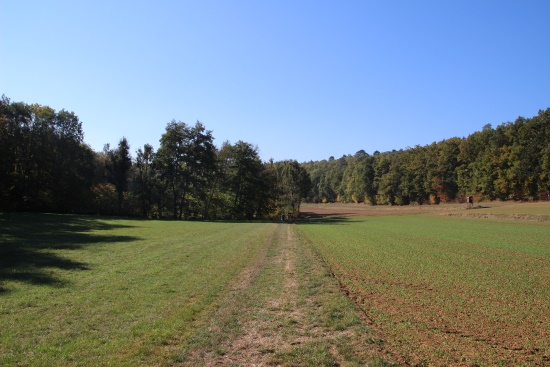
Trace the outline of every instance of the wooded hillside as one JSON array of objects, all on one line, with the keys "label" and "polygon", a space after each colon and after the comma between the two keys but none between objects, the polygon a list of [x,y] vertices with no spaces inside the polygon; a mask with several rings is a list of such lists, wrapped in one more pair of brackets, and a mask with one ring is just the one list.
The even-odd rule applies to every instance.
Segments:
[{"label": "wooded hillside", "polygon": [[396,205],[434,203],[462,200],[466,196],[473,196],[477,199],[524,200],[548,200],[550,188],[550,109],[540,110],[537,116],[530,118],[519,117],[515,122],[504,123],[494,128],[489,125],[465,138],[455,137],[425,146],[418,146],[404,150],[369,154],[364,151],[334,159],[306,163],[302,165],[309,174],[312,182],[312,189],[307,197],[309,202],[364,202],[372,204],[389,204]]}]

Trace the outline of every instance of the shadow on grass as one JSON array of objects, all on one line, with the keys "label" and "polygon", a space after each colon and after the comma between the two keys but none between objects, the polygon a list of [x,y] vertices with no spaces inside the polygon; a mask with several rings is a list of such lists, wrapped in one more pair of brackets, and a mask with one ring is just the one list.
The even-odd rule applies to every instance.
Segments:
[{"label": "shadow on grass", "polygon": [[292,222],[290,223],[301,224],[342,224],[350,222],[351,218],[341,213],[332,213],[320,214],[312,212],[300,212],[300,217]]},{"label": "shadow on grass", "polygon": [[55,251],[62,250],[80,249],[90,245],[133,241],[139,238],[131,236],[123,236],[101,235],[88,233],[93,230],[108,230],[130,226],[109,224],[92,217],[69,215],[16,213],[18,214],[0,214],[0,294],[10,291],[2,286],[3,282],[8,280],[29,283],[35,285],[46,285],[61,286],[65,284],[62,280],[54,277],[48,269],[54,268],[68,270],[89,270],[88,264],[63,257]]}]

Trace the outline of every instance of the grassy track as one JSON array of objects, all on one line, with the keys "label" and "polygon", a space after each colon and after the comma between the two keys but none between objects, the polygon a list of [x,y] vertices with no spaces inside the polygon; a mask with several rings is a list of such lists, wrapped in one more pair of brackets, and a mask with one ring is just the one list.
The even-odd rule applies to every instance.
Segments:
[{"label": "grassy track", "polygon": [[284,224],[278,226],[271,239],[254,266],[243,273],[227,294],[220,300],[220,306],[210,319],[204,321],[200,326],[196,337],[191,340],[181,358],[182,366],[316,366],[320,367],[345,366],[391,366],[383,358],[388,358],[383,347],[384,343],[372,329],[365,327],[355,306],[341,292],[325,265],[315,252],[294,234],[293,226]]},{"label": "grassy track", "polygon": [[366,313],[375,327],[387,338],[400,362],[407,364],[454,365],[544,365],[550,363],[550,245],[548,238],[550,230],[549,222],[518,221],[427,215],[395,215],[389,216],[354,217],[332,223],[328,220],[317,225],[302,225],[298,231],[317,248],[345,289]]}]

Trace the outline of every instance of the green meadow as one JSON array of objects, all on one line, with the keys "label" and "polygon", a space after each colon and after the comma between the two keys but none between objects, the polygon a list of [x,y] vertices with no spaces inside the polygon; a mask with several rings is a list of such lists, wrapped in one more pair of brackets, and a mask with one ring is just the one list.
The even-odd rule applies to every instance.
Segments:
[{"label": "green meadow", "polygon": [[0,214],[0,366],[66,366],[205,365],[360,366],[419,365],[540,366],[550,363],[550,222],[546,220],[550,207],[545,205],[485,208],[451,213],[401,214],[394,209],[389,215],[306,217],[292,224],[164,221],[122,219],[52,214]]},{"label": "green meadow", "polygon": [[153,365],[163,361],[163,346],[192,332],[194,320],[203,316],[237,273],[247,266],[273,229],[273,224],[243,224],[107,219],[67,215],[12,214],[1,216],[0,269],[0,365],[21,365],[38,366],[57,365],[118,366]]}]

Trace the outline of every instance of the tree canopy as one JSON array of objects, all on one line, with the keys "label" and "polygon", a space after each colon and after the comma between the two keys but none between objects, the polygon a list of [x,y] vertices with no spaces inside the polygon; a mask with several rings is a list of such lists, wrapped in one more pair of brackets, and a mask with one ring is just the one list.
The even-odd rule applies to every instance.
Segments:
[{"label": "tree canopy", "polygon": [[305,163],[302,165],[310,175],[313,186],[306,199],[311,202],[365,202],[373,205],[382,204],[398,205],[449,202],[460,200],[467,196],[473,196],[480,200],[548,200],[550,188],[549,174],[550,160],[550,108],[539,111],[538,115],[531,118],[520,117],[514,122],[503,123],[496,128],[487,125],[480,131],[463,138],[454,137],[429,145],[370,155],[362,151],[336,159]]}]

